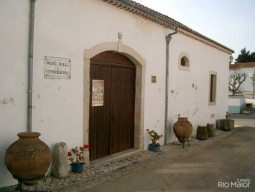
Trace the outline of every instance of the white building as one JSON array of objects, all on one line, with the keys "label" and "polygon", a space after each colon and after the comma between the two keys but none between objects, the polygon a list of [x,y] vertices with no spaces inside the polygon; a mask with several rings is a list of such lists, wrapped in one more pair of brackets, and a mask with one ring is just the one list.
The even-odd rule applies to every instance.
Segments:
[{"label": "white building", "polygon": [[[172,19],[130,0],[46,0],[40,1],[30,0],[1,0],[0,5],[0,106],[1,127],[0,144],[0,187],[12,185],[17,183],[5,167],[4,158],[5,152],[9,145],[18,139],[17,133],[30,130],[41,133],[40,138],[52,148],[57,142],[65,142],[69,148],[86,144],[90,145],[91,160],[129,149],[145,150],[150,142],[145,129],[154,129],[165,137],[159,141],[162,145],[174,141],[173,125],[177,120],[178,116],[186,116],[193,125],[193,134],[196,134],[196,126],[214,122],[218,119],[224,118],[228,107],[228,89],[229,57],[233,51]],[[33,63],[33,79],[29,81],[28,67]],[[29,39],[34,41],[33,54],[29,54]],[[30,4],[35,4],[35,16],[30,17]],[[27,111],[31,112],[28,100],[32,96],[32,116],[27,115]],[[173,38],[167,47],[166,36]],[[34,28],[30,22],[30,18],[34,18]],[[167,70],[166,63],[169,67],[169,78],[167,78]],[[30,34],[29,31],[34,31],[34,40]],[[166,53],[169,46],[169,61]],[[28,87],[29,82],[33,84],[32,89]],[[172,34],[176,29],[178,34]]]},{"label": "white building", "polygon": [[246,63],[237,63],[229,65],[229,70],[230,74],[237,73],[243,74],[244,73],[246,74],[246,78],[244,82],[240,85],[239,91],[246,92],[252,92],[253,90],[252,84],[253,84],[252,80],[251,79],[252,76],[255,72],[255,62],[248,62]]}]

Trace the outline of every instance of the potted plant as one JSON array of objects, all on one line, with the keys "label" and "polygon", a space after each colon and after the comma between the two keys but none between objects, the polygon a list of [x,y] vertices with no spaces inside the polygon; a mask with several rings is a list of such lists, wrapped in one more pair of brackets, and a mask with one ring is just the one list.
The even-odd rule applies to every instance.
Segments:
[{"label": "potted plant", "polygon": [[160,136],[156,131],[152,130],[150,131],[149,129],[145,130],[147,131],[150,139],[151,139],[152,143],[150,144],[149,145],[149,150],[155,152],[161,151],[160,150],[160,148],[159,139],[164,136],[161,134]]},{"label": "potted plant", "polygon": [[[71,150],[71,152],[68,152],[68,156],[70,161],[71,161],[71,170],[76,173],[81,173],[83,171],[83,167],[85,163],[85,159],[83,155],[83,153],[84,151],[89,149],[89,145],[84,145],[84,147],[76,147]],[[74,154],[74,158],[73,156]]]}]

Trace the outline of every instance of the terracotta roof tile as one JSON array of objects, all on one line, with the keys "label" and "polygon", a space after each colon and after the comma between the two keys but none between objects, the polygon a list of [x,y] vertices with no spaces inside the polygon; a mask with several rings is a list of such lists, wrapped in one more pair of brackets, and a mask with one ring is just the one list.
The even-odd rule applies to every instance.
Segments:
[{"label": "terracotta roof tile", "polygon": [[255,67],[255,62],[248,62],[244,63],[240,63],[230,64],[229,67],[230,70],[234,70],[244,68],[251,68]]},{"label": "terracotta roof tile", "polygon": [[[132,13],[140,16],[146,19],[148,19],[159,24],[169,28],[174,29],[175,26],[178,26],[178,32],[191,37],[199,41],[201,41],[214,47],[219,48],[230,54],[235,52],[233,50],[209,38],[201,34],[196,31],[177,21],[166,15],[164,15],[158,12],[143,5],[132,0],[122,0],[126,2],[132,3],[132,7],[127,7],[126,5],[122,5],[120,1],[116,0],[102,0],[105,2],[117,7],[121,9],[123,9]],[[134,7],[138,7],[147,11],[153,14],[157,15],[157,17],[156,18],[149,15],[144,12],[135,9]]]}]

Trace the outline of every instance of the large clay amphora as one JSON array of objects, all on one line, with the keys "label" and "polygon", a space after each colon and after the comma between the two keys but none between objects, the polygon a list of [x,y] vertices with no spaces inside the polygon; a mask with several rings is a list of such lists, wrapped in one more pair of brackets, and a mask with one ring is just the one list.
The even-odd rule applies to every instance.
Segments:
[{"label": "large clay amphora", "polygon": [[17,134],[19,139],[9,146],[10,147],[6,150],[5,159],[5,163],[7,168],[11,173],[15,179],[22,181],[30,181],[39,179],[43,178],[45,174],[51,163],[51,153],[50,149],[44,142],[39,139],[40,133],[36,132],[23,132]]},{"label": "large clay amphora", "polygon": [[179,117],[177,122],[174,124],[173,129],[174,132],[179,141],[182,143],[186,142],[188,140],[192,133],[192,124],[189,122],[187,117]]}]

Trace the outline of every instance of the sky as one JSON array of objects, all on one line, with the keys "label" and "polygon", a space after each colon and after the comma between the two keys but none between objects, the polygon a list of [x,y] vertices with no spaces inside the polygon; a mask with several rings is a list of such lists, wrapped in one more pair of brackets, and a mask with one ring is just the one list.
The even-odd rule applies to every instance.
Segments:
[{"label": "sky", "polygon": [[235,51],[236,52],[232,55],[235,60],[240,53],[241,49],[245,48],[251,52],[255,52],[255,0],[135,0],[135,1],[152,9],[170,17],[207,37],[216,41]]}]

